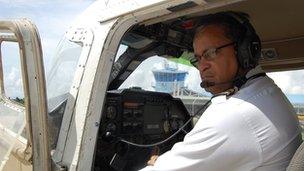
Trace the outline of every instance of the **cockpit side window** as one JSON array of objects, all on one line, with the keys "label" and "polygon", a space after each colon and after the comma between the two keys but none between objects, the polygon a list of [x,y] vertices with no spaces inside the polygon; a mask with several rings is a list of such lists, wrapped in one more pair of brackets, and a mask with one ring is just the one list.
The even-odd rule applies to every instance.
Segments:
[{"label": "cockpit side window", "polygon": [[296,70],[294,71],[290,71],[276,72],[268,73],[268,74],[275,82],[281,89],[288,99],[289,99],[293,106],[299,120],[300,125],[302,129],[302,139],[304,136],[304,86],[303,88],[304,82],[304,73],[303,75],[304,70]]}]

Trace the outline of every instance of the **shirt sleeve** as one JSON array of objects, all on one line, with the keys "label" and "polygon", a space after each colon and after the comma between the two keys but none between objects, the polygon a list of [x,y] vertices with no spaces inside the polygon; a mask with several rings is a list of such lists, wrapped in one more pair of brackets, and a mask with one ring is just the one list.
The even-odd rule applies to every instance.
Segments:
[{"label": "shirt sleeve", "polygon": [[226,141],[228,137],[225,135],[221,134],[212,128],[205,128],[202,130],[196,130],[191,132],[185,137],[184,141],[179,143],[175,144],[171,150],[165,153],[158,158],[153,166],[148,166],[140,171],[178,171],[201,170],[202,166],[205,162],[207,164],[214,154]]},{"label": "shirt sleeve", "polygon": [[[161,155],[160,155],[153,166],[148,166],[139,171],[217,171],[221,170],[230,171],[236,171],[251,170],[256,166],[259,159],[258,148],[255,140],[247,126],[244,122],[240,121],[240,118],[230,117],[224,117],[219,121],[213,118],[200,120],[203,118],[201,118],[193,130],[186,135],[183,141],[175,144],[172,149]],[[218,117],[217,112],[212,114]]]}]

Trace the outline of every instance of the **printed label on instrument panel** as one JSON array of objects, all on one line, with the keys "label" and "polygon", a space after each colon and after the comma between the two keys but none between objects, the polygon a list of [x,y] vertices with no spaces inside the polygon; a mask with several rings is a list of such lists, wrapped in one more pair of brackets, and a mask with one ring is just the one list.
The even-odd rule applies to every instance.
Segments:
[{"label": "printed label on instrument panel", "polygon": [[159,129],[159,127],[160,129],[159,124],[148,124],[147,127],[147,129]]}]

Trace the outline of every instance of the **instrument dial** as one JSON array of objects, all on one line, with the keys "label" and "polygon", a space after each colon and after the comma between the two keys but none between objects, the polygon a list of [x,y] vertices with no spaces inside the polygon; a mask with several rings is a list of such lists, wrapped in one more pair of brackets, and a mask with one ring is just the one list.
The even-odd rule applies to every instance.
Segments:
[{"label": "instrument dial", "polygon": [[112,106],[108,106],[107,109],[106,117],[109,119],[115,119],[116,115],[117,115],[117,111],[116,107]]}]

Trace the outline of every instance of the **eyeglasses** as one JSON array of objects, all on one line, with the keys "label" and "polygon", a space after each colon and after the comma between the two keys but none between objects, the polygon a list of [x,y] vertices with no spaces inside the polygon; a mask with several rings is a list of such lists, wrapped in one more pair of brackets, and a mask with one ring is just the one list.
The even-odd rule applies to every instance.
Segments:
[{"label": "eyeglasses", "polygon": [[221,49],[235,44],[235,42],[231,42],[233,43],[229,43],[216,48],[211,48],[204,51],[202,55],[195,55],[195,58],[190,61],[193,64],[197,64],[197,61],[198,63],[201,59],[202,58],[203,58],[208,61],[212,60],[213,59],[217,56],[218,51]]}]

